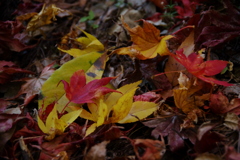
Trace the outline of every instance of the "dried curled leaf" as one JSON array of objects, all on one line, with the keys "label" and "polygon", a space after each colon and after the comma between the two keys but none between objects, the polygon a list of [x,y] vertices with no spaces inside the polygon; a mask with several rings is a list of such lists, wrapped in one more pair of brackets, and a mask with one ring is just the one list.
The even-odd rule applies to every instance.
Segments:
[{"label": "dried curled leaf", "polygon": [[229,128],[233,130],[238,130],[239,126],[238,125],[239,121],[239,117],[234,113],[229,112],[229,114],[228,112],[224,119],[224,125]]},{"label": "dried curled leaf", "polygon": [[[193,110],[198,108],[195,97],[194,98],[194,93],[202,89],[202,86],[200,85],[196,85],[192,84],[195,83],[187,77],[187,76],[182,73],[180,73],[180,75],[178,79],[179,83],[179,88],[173,90],[174,94],[174,97],[175,105],[185,113],[188,113]],[[204,101],[204,99],[200,100],[203,101]]]},{"label": "dried curled leaf", "polygon": [[27,26],[26,30],[29,32],[33,32],[41,27],[45,25],[51,24],[53,19],[54,22],[55,21],[57,20],[56,17],[58,15],[61,13],[66,13],[66,15],[70,15],[71,14],[67,11],[61,9],[57,7],[53,4],[46,7],[43,5],[42,9],[37,15],[33,15],[33,16]]}]

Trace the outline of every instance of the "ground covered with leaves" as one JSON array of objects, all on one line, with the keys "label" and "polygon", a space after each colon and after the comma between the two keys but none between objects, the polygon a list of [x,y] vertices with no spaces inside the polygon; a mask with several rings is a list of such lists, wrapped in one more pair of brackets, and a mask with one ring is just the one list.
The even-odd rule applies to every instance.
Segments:
[{"label": "ground covered with leaves", "polygon": [[207,160],[240,160],[240,152],[239,130],[240,100],[240,4],[239,0],[88,0],[1,0],[0,5],[0,159],[23,159],[66,160],[70,159],[97,160],[111,159],[116,160]]}]

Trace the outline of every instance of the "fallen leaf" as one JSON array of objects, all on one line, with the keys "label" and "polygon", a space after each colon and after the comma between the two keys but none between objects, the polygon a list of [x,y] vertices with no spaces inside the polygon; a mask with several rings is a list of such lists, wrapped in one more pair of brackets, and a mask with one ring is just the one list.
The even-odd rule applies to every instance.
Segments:
[{"label": "fallen leaf", "polygon": [[95,144],[95,145],[91,147],[87,154],[84,156],[84,160],[105,160],[106,158],[107,151],[106,147],[109,142],[110,141],[104,141],[98,144]]},{"label": "fallen leaf", "polygon": [[[187,58],[187,56],[183,54],[183,50],[182,49],[178,51],[176,51],[176,55],[171,53],[170,55],[173,57],[187,69],[189,73],[204,81],[212,84],[216,84],[226,86],[230,86],[233,84],[230,84],[224,81],[220,81],[210,77],[211,76],[213,76],[219,73],[226,67],[228,63],[227,61],[217,60],[204,61],[200,54],[194,53],[190,54]],[[214,67],[217,66],[219,67]]]},{"label": "fallen leaf", "polygon": [[206,152],[206,153],[201,154],[197,156],[194,160],[222,160],[220,156],[210,153]]},{"label": "fallen leaf", "polygon": [[12,78],[14,73],[24,73],[33,74],[33,72],[19,68],[12,62],[4,61],[0,61],[0,84],[6,83],[10,81],[11,81]]},{"label": "fallen leaf", "polygon": [[240,159],[240,153],[239,153],[235,150],[234,146],[227,146],[225,147],[225,151],[224,158],[227,160],[236,160]]},{"label": "fallen leaf", "polygon": [[3,99],[0,99],[0,113],[4,111],[10,103],[10,102],[7,101]]},{"label": "fallen leaf", "polygon": [[165,6],[168,5],[167,1],[165,0],[149,0],[153,3],[159,8],[163,11],[165,10]]},{"label": "fallen leaf", "polygon": [[216,123],[205,122],[199,127],[197,135],[198,138],[195,144],[194,148],[197,153],[201,153],[208,152],[215,148],[217,145],[219,143],[224,140],[224,138],[225,136],[212,130],[218,124]]},{"label": "fallen leaf", "polygon": [[[198,109],[198,107],[201,107],[196,105],[196,100],[194,94],[195,93],[201,89],[202,89],[202,86],[200,84],[194,85],[194,81],[192,79],[190,80],[187,76],[182,73],[180,73],[180,75],[178,79],[179,83],[179,87],[178,89],[174,89],[173,92],[175,105],[185,113],[189,113],[191,111],[195,109]],[[206,99],[203,99],[199,101],[203,101]]]},{"label": "fallen leaf", "polygon": [[238,124],[239,122],[239,117],[234,113],[232,113],[228,112],[225,117],[224,119],[224,123],[223,124],[227,127],[233,130],[238,130],[239,128]]},{"label": "fallen leaf", "polygon": [[147,92],[141,95],[134,96],[134,101],[144,101],[155,102],[155,101],[160,99],[161,97],[161,95],[159,94],[157,94],[154,92],[149,91],[151,92]]},{"label": "fallen leaf", "polygon": [[239,36],[240,32],[240,28],[239,26],[240,24],[238,20],[240,13],[236,6],[235,6],[228,0],[223,0],[223,6],[225,7],[221,8],[225,11],[221,12],[216,9],[210,9],[201,13],[201,15],[197,14],[192,17],[193,18],[189,20],[189,25],[194,25],[195,27],[195,32],[196,36],[195,40],[196,48],[194,49],[200,49],[204,46],[209,47],[213,47],[219,45],[236,37]]},{"label": "fallen leaf", "polygon": [[30,45],[28,46],[25,42],[18,38],[22,33],[24,28],[21,22],[19,21],[1,21],[0,24],[0,44],[0,49],[1,47],[0,53],[4,52],[2,51],[6,51],[10,50],[13,51],[20,52],[26,49],[34,47],[36,45]]},{"label": "fallen leaf", "polygon": [[154,138],[159,138],[160,136],[167,137],[169,146],[171,151],[176,151],[184,147],[184,140],[182,136],[180,125],[183,121],[182,122],[182,117],[178,116],[173,116],[168,118],[162,119],[156,119],[143,122],[144,125],[150,127],[150,128],[154,128],[151,134]]},{"label": "fallen leaf", "polygon": [[192,1],[192,2],[189,0],[181,0],[183,5],[183,7],[177,6],[175,6],[176,9],[179,15],[180,16],[175,16],[178,18],[182,19],[186,18],[191,17],[193,16],[198,4],[197,2]]},{"label": "fallen leaf", "polygon": [[51,140],[57,135],[61,135],[63,134],[65,129],[74,121],[76,120],[79,115],[82,111],[82,109],[79,109],[75,111],[73,111],[69,113],[65,114],[59,118],[56,107],[55,105],[52,110],[47,117],[46,122],[44,123],[41,118],[41,115],[38,115],[38,125],[39,127],[43,132],[47,134],[47,136],[45,136],[45,139],[50,141]]},{"label": "fallen leaf", "polygon": [[[51,75],[51,74],[56,70],[52,69],[53,64],[49,64],[51,65],[46,66],[42,71],[39,77],[37,78],[28,79],[24,85],[22,85],[21,89],[18,94],[17,96],[19,96],[23,94],[26,94],[24,101],[24,105],[30,104],[29,103],[35,96],[39,94],[43,84]],[[24,80],[23,78],[22,80]]]},{"label": "fallen leaf", "polygon": [[[88,128],[86,132],[86,136],[90,134],[96,130],[96,128],[104,124],[117,123],[130,123],[135,122],[144,118],[148,116],[154,112],[157,108],[157,104],[153,103],[154,102],[141,101],[133,102],[133,97],[137,88],[139,88],[137,86],[142,82],[140,81],[134,83],[126,85],[116,90],[118,92],[113,92],[109,94],[105,100],[101,99],[100,99],[95,103],[89,103],[88,106],[89,111],[83,110],[82,115],[81,113],[80,117],[91,120],[95,122]],[[70,107],[74,110],[78,108],[75,107]]]},{"label": "fallen leaf", "polygon": [[110,80],[114,79],[114,77],[107,77],[93,80],[86,84],[86,79],[85,75],[84,70],[78,70],[80,71],[76,71],[70,79],[70,83],[67,82],[63,80],[61,81],[64,85],[64,88],[66,92],[66,96],[69,100],[70,102],[79,103],[77,104],[88,103],[94,103],[94,99],[95,100],[103,95],[104,95],[110,92],[115,92],[115,90],[106,87],[102,87],[106,85],[110,82]]},{"label": "fallen leaf", "polygon": [[41,11],[36,15],[33,16],[29,22],[26,29],[31,34],[41,27],[52,23],[52,19],[54,21],[58,20],[56,18],[57,14],[58,15],[61,13],[66,12],[67,17],[68,16],[71,15],[70,12],[61,9],[56,7],[55,4],[49,5],[50,6],[45,6],[45,4],[44,4]]},{"label": "fallen leaf", "polygon": [[76,39],[75,41],[78,42],[81,48],[77,49],[79,48],[71,48],[70,50],[66,50],[59,48],[58,49],[63,52],[65,52],[69,54],[74,57],[77,57],[82,55],[87,54],[94,52],[102,51],[104,50],[104,46],[103,45],[97,38],[90,34],[82,30],[81,31],[88,37],[81,37]]},{"label": "fallen leaf", "polygon": [[[179,50],[183,49],[183,54],[185,54],[187,56],[194,52],[194,46],[195,48],[194,39],[194,35],[195,35],[192,28],[194,27],[192,26],[187,26],[187,27],[176,32],[175,35],[176,39],[182,41],[181,45],[176,49]],[[177,61],[174,57],[170,56],[169,56],[166,62],[164,70],[165,73],[172,85],[174,86],[178,85],[178,81],[177,79],[179,76],[179,72],[171,72],[174,71],[179,71],[183,72],[184,68],[185,69],[183,65]],[[181,40],[184,39],[183,41]],[[186,74],[185,71],[184,73]],[[186,36],[187,35],[189,36]]]},{"label": "fallen leaf", "polygon": [[240,113],[240,98],[235,98],[230,101],[228,99],[222,92],[219,92],[215,94],[212,94],[210,98],[210,102],[209,106],[212,111],[217,114],[223,114],[228,112],[232,112],[236,114],[237,115],[239,115]]},{"label": "fallen leaf", "polygon": [[[166,148],[164,142],[158,140],[144,139],[134,139],[133,141],[133,145],[135,153],[137,156],[139,160],[158,160],[162,159],[162,158],[166,151]],[[144,148],[144,153],[140,155],[139,151],[141,147],[143,150]]]},{"label": "fallen leaf", "polygon": [[122,19],[122,22],[124,26],[128,31],[130,34],[132,42],[133,40],[133,45],[129,47],[121,48],[114,51],[114,53],[116,53],[122,55],[128,55],[132,57],[135,57],[142,60],[149,59],[156,57],[158,54],[162,56],[167,55],[170,53],[170,52],[167,47],[166,41],[174,36],[170,35],[164,36],[158,36],[160,35],[160,31],[150,23],[142,19],[143,23],[143,27],[137,26],[133,28],[130,28]]},{"label": "fallen leaf", "polygon": [[87,71],[90,67],[101,55],[100,53],[94,52],[89,54],[78,57],[72,60],[67,62],[54,72],[43,85],[41,89],[41,94],[44,98],[40,99],[38,105],[40,109],[43,106],[47,107],[50,104],[56,101],[59,101],[57,105],[57,107],[58,111],[62,111],[63,109],[69,101],[65,95],[64,85],[60,83],[57,87],[57,84],[62,80],[69,81],[71,76],[73,75],[73,73],[81,69],[85,71]]}]

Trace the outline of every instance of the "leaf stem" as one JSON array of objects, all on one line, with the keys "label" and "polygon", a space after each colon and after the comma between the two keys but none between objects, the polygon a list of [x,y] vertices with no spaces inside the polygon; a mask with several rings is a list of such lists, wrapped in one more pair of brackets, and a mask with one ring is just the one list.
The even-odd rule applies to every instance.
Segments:
[{"label": "leaf stem", "polygon": [[165,72],[158,74],[152,76],[151,78],[154,78],[158,76],[170,73],[181,72],[187,71],[185,70],[181,70],[179,71],[173,71]]},{"label": "leaf stem", "polygon": [[60,114],[62,115],[65,110],[71,101],[67,101],[69,102],[65,105]]}]

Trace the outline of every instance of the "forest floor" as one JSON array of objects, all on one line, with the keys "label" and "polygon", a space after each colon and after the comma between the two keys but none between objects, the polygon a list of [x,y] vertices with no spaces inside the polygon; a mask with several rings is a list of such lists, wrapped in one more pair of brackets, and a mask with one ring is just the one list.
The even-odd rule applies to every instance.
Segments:
[{"label": "forest floor", "polygon": [[240,154],[240,84],[240,0],[79,0],[0,0],[0,159],[23,159],[66,160],[70,159],[97,160],[200,160],[240,160]]}]

